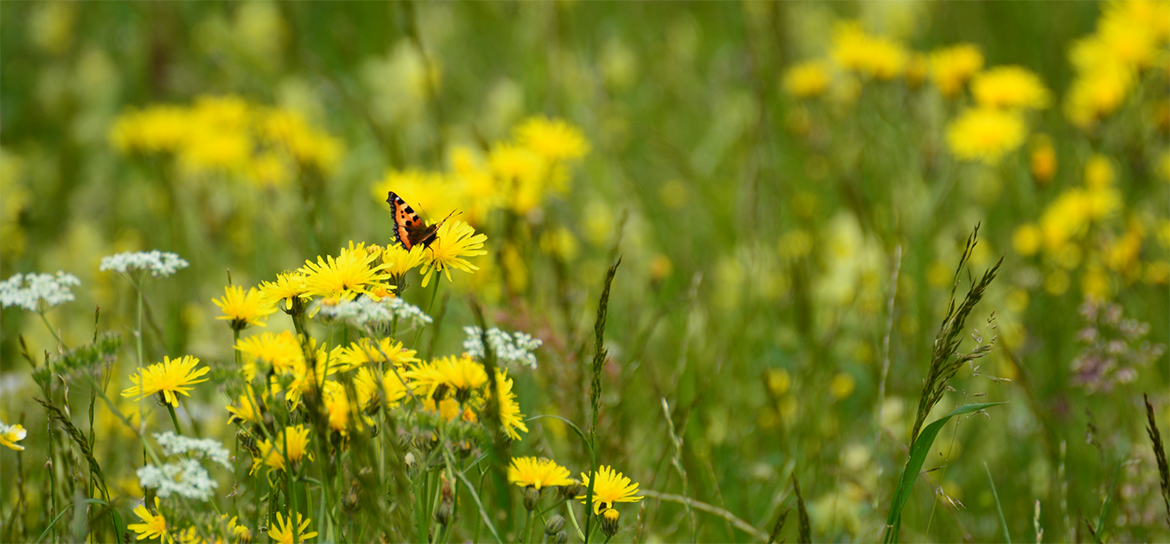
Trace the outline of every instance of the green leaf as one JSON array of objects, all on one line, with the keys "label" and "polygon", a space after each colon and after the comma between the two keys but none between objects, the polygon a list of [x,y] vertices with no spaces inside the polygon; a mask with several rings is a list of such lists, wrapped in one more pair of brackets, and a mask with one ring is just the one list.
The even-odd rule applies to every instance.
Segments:
[{"label": "green leaf", "polygon": [[941,431],[942,427],[954,416],[975,412],[997,405],[1006,404],[1005,401],[995,403],[970,404],[958,407],[948,414],[926,426],[912,444],[909,458],[901,476],[894,495],[888,520],[885,542],[893,542],[897,540],[900,524],[901,514],[937,434]]}]

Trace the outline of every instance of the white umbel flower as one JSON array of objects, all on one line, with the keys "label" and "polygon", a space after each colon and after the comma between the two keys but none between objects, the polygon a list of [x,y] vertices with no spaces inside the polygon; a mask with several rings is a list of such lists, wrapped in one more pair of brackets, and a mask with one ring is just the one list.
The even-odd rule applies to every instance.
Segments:
[{"label": "white umbel flower", "polygon": [[3,307],[18,306],[28,311],[41,312],[64,303],[75,299],[70,287],[80,285],[79,279],[75,276],[59,270],[55,276],[50,274],[16,274],[4,282],[0,282],[0,303]]},{"label": "white umbel flower", "polygon": [[113,270],[122,274],[129,274],[140,271],[150,272],[154,278],[171,276],[180,269],[188,267],[189,263],[174,253],[164,252],[153,250],[149,252],[126,252],[102,258],[100,267],[101,271]]},{"label": "white umbel flower", "polygon": [[[521,332],[508,333],[496,328],[490,328],[486,334],[487,340],[499,360],[509,364],[517,364],[527,366],[533,369],[537,368],[537,360],[532,351],[540,347],[543,342]],[[468,354],[474,357],[481,358],[485,356],[483,344],[481,338],[481,329],[473,326],[465,326],[464,330],[468,337],[462,344]]]}]

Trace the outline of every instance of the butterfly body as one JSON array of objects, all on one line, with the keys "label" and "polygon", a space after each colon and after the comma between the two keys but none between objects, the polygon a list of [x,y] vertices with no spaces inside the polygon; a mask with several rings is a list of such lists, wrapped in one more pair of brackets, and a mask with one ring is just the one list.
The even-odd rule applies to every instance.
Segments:
[{"label": "butterfly body", "polygon": [[425,247],[429,247],[431,243],[438,239],[438,230],[443,224],[454,212],[434,225],[427,225],[412,208],[400,197],[395,193],[390,191],[386,200],[391,206],[395,223],[394,234],[396,240],[402,247],[408,251],[415,246],[421,244]]}]

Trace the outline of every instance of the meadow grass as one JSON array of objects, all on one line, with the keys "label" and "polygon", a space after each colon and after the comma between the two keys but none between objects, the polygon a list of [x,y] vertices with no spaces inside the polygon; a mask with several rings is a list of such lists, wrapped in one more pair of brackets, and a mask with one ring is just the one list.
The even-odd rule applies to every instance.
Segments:
[{"label": "meadow grass", "polygon": [[[1170,539],[1170,486],[1163,439],[1170,398],[1170,3],[1130,0],[1109,3],[499,2],[0,3],[0,472],[0,541],[467,542],[1161,541]],[[392,213],[391,191],[422,217]]]}]

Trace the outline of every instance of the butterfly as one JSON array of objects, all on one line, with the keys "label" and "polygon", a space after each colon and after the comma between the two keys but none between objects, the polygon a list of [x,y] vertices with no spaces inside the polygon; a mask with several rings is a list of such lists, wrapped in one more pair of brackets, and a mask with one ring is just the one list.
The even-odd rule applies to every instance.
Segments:
[{"label": "butterfly", "polygon": [[416,212],[400,197],[391,190],[386,200],[391,206],[395,223],[394,235],[397,242],[407,251],[419,244],[429,248],[430,244],[438,239],[437,231],[455,211],[434,225],[426,225]]}]

